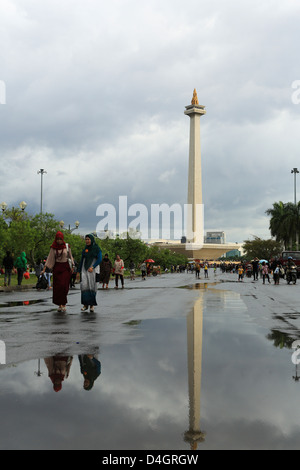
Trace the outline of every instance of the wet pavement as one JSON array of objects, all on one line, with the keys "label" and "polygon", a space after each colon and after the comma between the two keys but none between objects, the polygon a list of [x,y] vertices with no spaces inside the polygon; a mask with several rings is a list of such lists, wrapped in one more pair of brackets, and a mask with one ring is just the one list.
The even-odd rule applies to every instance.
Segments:
[{"label": "wet pavement", "polygon": [[[51,301],[51,292],[24,291],[0,294],[0,339],[6,345],[6,364],[0,366],[0,408],[2,423],[0,434],[0,449],[27,449],[174,450],[178,451],[224,449],[299,449],[300,413],[297,406],[300,389],[294,341],[300,338],[300,284],[289,286],[283,281],[277,286],[247,279],[239,283],[235,274],[211,274],[209,279],[196,280],[193,274],[170,274],[145,280],[127,281],[125,290],[97,291],[98,306],[94,314],[80,312],[80,289],[70,290],[67,314],[58,313]],[[58,361],[64,364],[67,372],[59,386],[52,383],[51,364]]]}]

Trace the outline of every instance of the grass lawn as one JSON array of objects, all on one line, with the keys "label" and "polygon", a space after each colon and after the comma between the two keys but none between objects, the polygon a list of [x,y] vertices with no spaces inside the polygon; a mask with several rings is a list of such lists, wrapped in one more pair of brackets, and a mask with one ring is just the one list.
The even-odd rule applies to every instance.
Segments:
[{"label": "grass lawn", "polygon": [[[31,273],[33,274],[30,274],[30,279],[27,279],[23,278],[22,285],[30,285],[35,286],[37,281],[37,277],[36,277],[35,273]],[[17,284],[17,274],[12,274],[11,279],[11,286],[16,286]],[[3,287],[4,285],[4,274],[1,274],[0,277],[0,287]]]}]

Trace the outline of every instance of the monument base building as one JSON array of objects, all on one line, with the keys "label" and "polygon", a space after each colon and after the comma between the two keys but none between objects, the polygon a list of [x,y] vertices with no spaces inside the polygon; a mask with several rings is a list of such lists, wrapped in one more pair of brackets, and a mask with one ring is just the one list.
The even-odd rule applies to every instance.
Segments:
[{"label": "monument base building", "polygon": [[206,243],[197,247],[197,245],[193,244],[176,242],[176,241],[157,241],[152,244],[163,249],[168,249],[177,253],[187,256],[191,260],[199,259],[200,260],[210,260],[214,261],[226,254],[228,252],[234,250],[240,250],[240,246],[235,243],[229,244],[231,243],[221,244]]}]

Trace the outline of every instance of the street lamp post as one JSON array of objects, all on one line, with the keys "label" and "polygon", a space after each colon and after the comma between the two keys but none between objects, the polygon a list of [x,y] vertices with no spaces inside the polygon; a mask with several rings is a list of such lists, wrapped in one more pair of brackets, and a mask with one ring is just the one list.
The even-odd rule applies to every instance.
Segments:
[{"label": "street lamp post", "polygon": [[4,214],[5,211],[7,207],[7,203],[6,202],[2,202],[1,205],[2,213]]},{"label": "street lamp post", "polygon": [[[19,206],[22,212],[24,212],[27,206],[27,203],[25,201],[21,201],[19,204]],[[6,202],[2,202],[0,205],[3,215],[6,210],[8,206]]]},{"label": "street lamp post", "polygon": [[37,174],[41,174],[41,197],[40,208],[40,212],[42,215],[43,203],[43,175],[48,173],[43,169],[40,169],[37,173]]},{"label": "street lamp post", "polygon": [[25,201],[21,201],[19,205],[22,211],[23,213],[26,207],[27,207],[27,203]]},{"label": "street lamp post", "polygon": [[294,202],[295,206],[297,204],[296,191],[296,176],[299,172],[297,168],[293,168],[293,170],[291,170],[291,173],[294,174]]},{"label": "street lamp post", "polygon": [[[79,227],[80,223],[79,221],[75,221],[75,227],[71,229],[70,224],[69,225],[68,229],[66,229],[70,232],[68,233],[71,233]],[[59,222],[59,224],[62,230],[64,226],[64,222],[63,220]]]},{"label": "street lamp post", "polygon": [[[297,168],[293,168],[291,171],[292,174],[294,174],[294,200],[295,208],[297,204],[296,189],[296,176],[299,172]],[[296,248],[298,251],[299,241],[299,234],[297,230],[296,231]]]}]

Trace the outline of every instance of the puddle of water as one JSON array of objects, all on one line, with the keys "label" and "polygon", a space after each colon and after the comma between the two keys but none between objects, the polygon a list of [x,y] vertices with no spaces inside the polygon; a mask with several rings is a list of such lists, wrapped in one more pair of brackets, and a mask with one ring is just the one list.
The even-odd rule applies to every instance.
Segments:
[{"label": "puddle of water", "polygon": [[21,306],[30,306],[35,304],[39,304],[47,301],[47,299],[36,299],[34,300],[13,301],[9,301],[5,303],[0,304],[0,308],[14,307]]},{"label": "puddle of water", "polygon": [[202,289],[193,309],[182,317],[128,322],[127,327],[132,327],[132,341],[112,345],[108,343],[91,345],[90,354],[83,356],[74,355],[65,357],[62,351],[54,356],[0,368],[0,411],[3,424],[0,431],[0,449],[144,449],[148,450],[231,449],[295,449],[299,448],[300,416],[298,404],[299,390],[296,382],[297,372],[291,360],[290,342],[288,338],[251,322],[246,308],[239,295],[230,292]]},{"label": "puddle of water", "polygon": [[207,283],[203,282],[205,283],[196,283],[183,286],[178,287],[182,289],[197,290],[206,290],[211,287],[218,285],[218,282],[211,283]]}]

